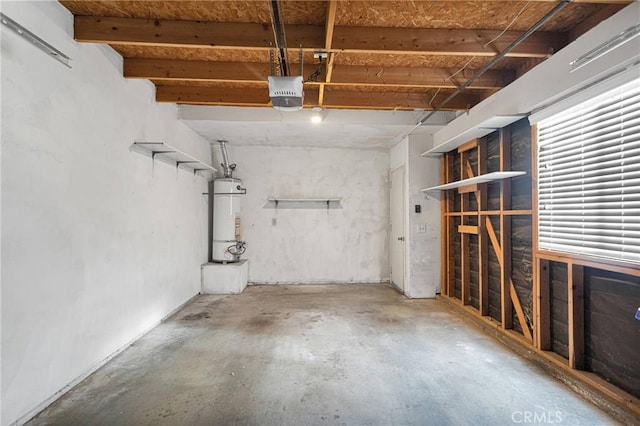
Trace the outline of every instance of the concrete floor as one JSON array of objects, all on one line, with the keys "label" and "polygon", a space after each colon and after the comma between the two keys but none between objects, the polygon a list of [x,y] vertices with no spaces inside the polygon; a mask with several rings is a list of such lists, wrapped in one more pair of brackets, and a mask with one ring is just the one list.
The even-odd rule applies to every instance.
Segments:
[{"label": "concrete floor", "polygon": [[35,418],[29,424],[101,424],[142,425],[146,424],[355,425],[469,424],[494,425],[532,423],[612,425],[615,421],[545,374],[463,320],[435,300],[408,300],[386,285],[319,285],[315,286],[254,286],[235,296],[201,296],[169,320],[158,326]]}]

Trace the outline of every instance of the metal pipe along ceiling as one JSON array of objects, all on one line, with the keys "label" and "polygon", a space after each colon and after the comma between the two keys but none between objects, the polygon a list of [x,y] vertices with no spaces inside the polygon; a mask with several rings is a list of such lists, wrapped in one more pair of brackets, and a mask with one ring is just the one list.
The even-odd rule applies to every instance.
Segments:
[{"label": "metal pipe along ceiling", "polygon": [[284,25],[281,19],[278,3],[278,0],[272,0],[271,5],[272,25],[277,52],[281,70],[281,75],[285,76],[289,76],[289,69],[287,61],[287,49],[286,38],[284,29]]},{"label": "metal pipe along ceiling", "polygon": [[498,54],[488,63],[476,72],[471,78],[452,93],[439,105],[426,116],[418,122],[417,126],[424,124],[430,118],[442,108],[450,101],[462,92],[477,79],[496,64],[511,51],[519,45],[539,28],[547,22],[568,5],[572,0],[563,0],[546,14],[537,22],[519,37],[510,45]]},{"label": "metal pipe along ceiling", "polygon": [[224,177],[231,177],[234,169],[235,165],[230,165],[228,160],[228,156],[226,146],[226,141],[224,140],[218,140],[220,146],[223,159],[223,163],[221,164],[223,167],[223,171]]}]

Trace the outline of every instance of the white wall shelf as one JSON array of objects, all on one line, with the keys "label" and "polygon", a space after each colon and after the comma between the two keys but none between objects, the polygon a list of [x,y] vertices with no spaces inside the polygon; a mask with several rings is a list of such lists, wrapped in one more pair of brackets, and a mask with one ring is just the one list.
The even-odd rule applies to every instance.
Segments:
[{"label": "white wall shelf", "polygon": [[320,207],[329,209],[330,208],[340,208],[341,199],[337,198],[269,198],[267,201],[274,204],[275,208],[318,208]]},{"label": "white wall shelf", "polygon": [[175,165],[175,168],[192,171],[195,176],[199,172],[208,172],[215,173],[217,170],[210,165],[199,160],[194,157],[179,150],[163,142],[134,142],[131,150],[146,154],[151,156],[152,160],[158,158],[170,164]]},{"label": "white wall shelf", "polygon": [[501,172],[494,172],[458,181],[428,188],[422,189],[423,192],[430,191],[444,190],[453,189],[469,185],[484,183],[520,176],[527,173],[524,171],[505,171]]},{"label": "white wall shelf", "polygon": [[342,200],[338,198],[269,198],[268,201],[277,202],[333,202],[339,202]]}]

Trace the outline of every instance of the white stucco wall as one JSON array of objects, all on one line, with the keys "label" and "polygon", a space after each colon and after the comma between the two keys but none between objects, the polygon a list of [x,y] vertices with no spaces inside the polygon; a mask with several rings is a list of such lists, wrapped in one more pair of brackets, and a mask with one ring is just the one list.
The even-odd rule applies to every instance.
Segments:
[{"label": "white stucco wall", "polygon": [[[407,295],[412,298],[433,298],[440,287],[440,234],[440,220],[441,210],[439,192],[422,193],[422,189],[440,184],[440,159],[432,157],[421,157],[420,154],[431,147],[431,143],[427,135],[411,135],[408,139],[408,201],[409,225],[407,229],[407,236],[409,270],[408,277],[410,285]],[[421,213],[415,213],[415,205],[421,205]]]},{"label": "white stucco wall", "polygon": [[[394,171],[401,167],[405,167],[404,174],[404,180],[403,184],[404,190],[403,198],[404,202],[403,211],[403,222],[404,229],[399,233],[405,236],[405,249],[404,276],[403,285],[405,294],[409,294],[409,272],[410,266],[408,253],[409,249],[407,230],[410,222],[409,213],[409,198],[408,193],[409,183],[408,162],[409,154],[408,137],[405,137],[390,149],[389,154],[389,176]],[[392,235],[389,227],[389,239],[397,238],[398,234]],[[391,265],[391,251],[389,251],[389,261]]]},{"label": "white stucco wall", "polygon": [[[421,190],[428,187],[438,185],[440,180],[440,167],[439,158],[420,157],[420,154],[432,146],[432,135],[410,135],[390,149],[389,171],[393,171],[401,166],[405,166],[405,272],[404,291],[405,295],[411,298],[434,298],[440,285],[440,207],[439,194],[435,193],[424,194]],[[421,205],[421,213],[415,213],[415,205]],[[420,228],[424,226],[424,233]]]},{"label": "white stucco wall", "polygon": [[[249,193],[242,199],[242,237],[249,243],[245,257],[249,260],[249,282],[256,283],[380,282],[388,279],[388,239],[387,231],[389,223],[388,190],[388,153],[379,151],[331,148],[311,148],[239,146],[229,145],[230,161],[239,164],[234,177],[241,178]],[[341,198],[340,207],[328,209],[321,203],[281,205],[276,209],[274,204],[266,201],[271,197],[284,198]]]},{"label": "white stucco wall", "polygon": [[406,165],[408,157],[408,138],[404,138],[390,149],[390,153],[389,170],[392,171],[402,166]]},{"label": "white stucco wall", "polygon": [[202,193],[207,191],[207,181],[169,166],[128,150],[133,141],[166,141],[206,161],[210,158],[210,148],[201,138],[176,120],[176,106],[155,104],[153,86],[147,81],[128,81],[122,78],[120,58],[107,48],[75,43],[72,38],[72,15],[56,2],[1,2],[3,12],[73,58],[71,70],[2,27],[2,129],[1,174],[2,218],[1,323],[2,403],[0,424],[6,425],[34,414],[68,385],[79,379],[193,296],[200,290],[200,264],[206,261],[207,205]]}]

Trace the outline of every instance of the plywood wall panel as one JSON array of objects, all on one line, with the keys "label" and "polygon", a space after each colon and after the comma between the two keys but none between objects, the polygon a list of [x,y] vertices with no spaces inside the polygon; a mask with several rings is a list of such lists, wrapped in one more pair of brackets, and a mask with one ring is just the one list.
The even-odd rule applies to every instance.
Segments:
[{"label": "plywood wall panel", "polygon": [[[501,321],[501,291],[500,287],[501,279],[501,271],[496,254],[492,247],[489,247],[489,256],[488,260],[489,272],[489,313],[490,317],[497,321]],[[494,224],[494,228],[496,228],[496,224]]]},{"label": "plywood wall panel", "polygon": [[[451,154],[453,157],[453,162],[452,173],[453,181],[461,180],[461,166],[460,157],[461,156],[454,152]],[[460,197],[456,195],[457,196],[453,196],[453,212],[457,212],[461,211],[461,203]],[[452,193],[457,194],[457,191],[453,190]]]},{"label": "plywood wall panel", "polygon": [[487,147],[487,173],[495,172],[500,170],[500,160],[499,137],[499,132],[493,132],[486,136],[485,135]]},{"label": "plywood wall panel", "polygon": [[492,210],[495,211],[500,209],[500,182],[492,182],[487,184],[487,195],[488,193],[487,206],[488,210]]},{"label": "plywood wall panel", "polygon": [[[454,259],[453,290],[453,296],[461,300],[462,278],[462,272],[461,265],[462,267],[461,256],[461,246],[460,235],[455,231],[452,239],[452,248],[453,252],[452,255]],[[459,216],[454,218],[453,217],[454,226],[454,230],[456,230],[461,223]]]},{"label": "plywood wall panel", "polygon": [[[512,281],[519,298],[527,323],[531,326],[533,319],[533,301],[532,297],[533,283],[532,276],[533,268],[531,216],[512,216],[511,228],[512,232],[511,239]],[[514,329],[523,332],[518,319],[514,311],[513,316]]]},{"label": "plywood wall panel", "polygon": [[528,120],[524,118],[515,123],[510,126],[511,132],[511,170],[524,171],[528,174],[511,179],[511,205],[513,210],[526,210],[531,209],[531,187],[532,183],[531,174],[531,129]]},{"label": "plywood wall panel", "polygon": [[550,262],[550,296],[551,332],[552,350],[561,356],[568,359],[568,298],[567,285],[568,273],[566,264],[555,262]]},{"label": "plywood wall panel", "polygon": [[[473,172],[476,177],[478,174],[478,153],[477,149],[474,149],[467,151],[466,156]],[[469,197],[469,209],[473,211],[478,211],[478,206],[477,199],[472,192]],[[466,173],[464,177],[469,177]]]},{"label": "plywood wall panel", "polygon": [[639,366],[640,348],[640,322],[633,317],[640,304],[640,278],[591,268],[585,268],[585,368],[595,373],[635,396],[640,398],[640,370]]},{"label": "plywood wall panel", "polygon": [[479,309],[479,256],[478,235],[469,234],[469,239],[469,291],[469,302],[474,308]]}]

